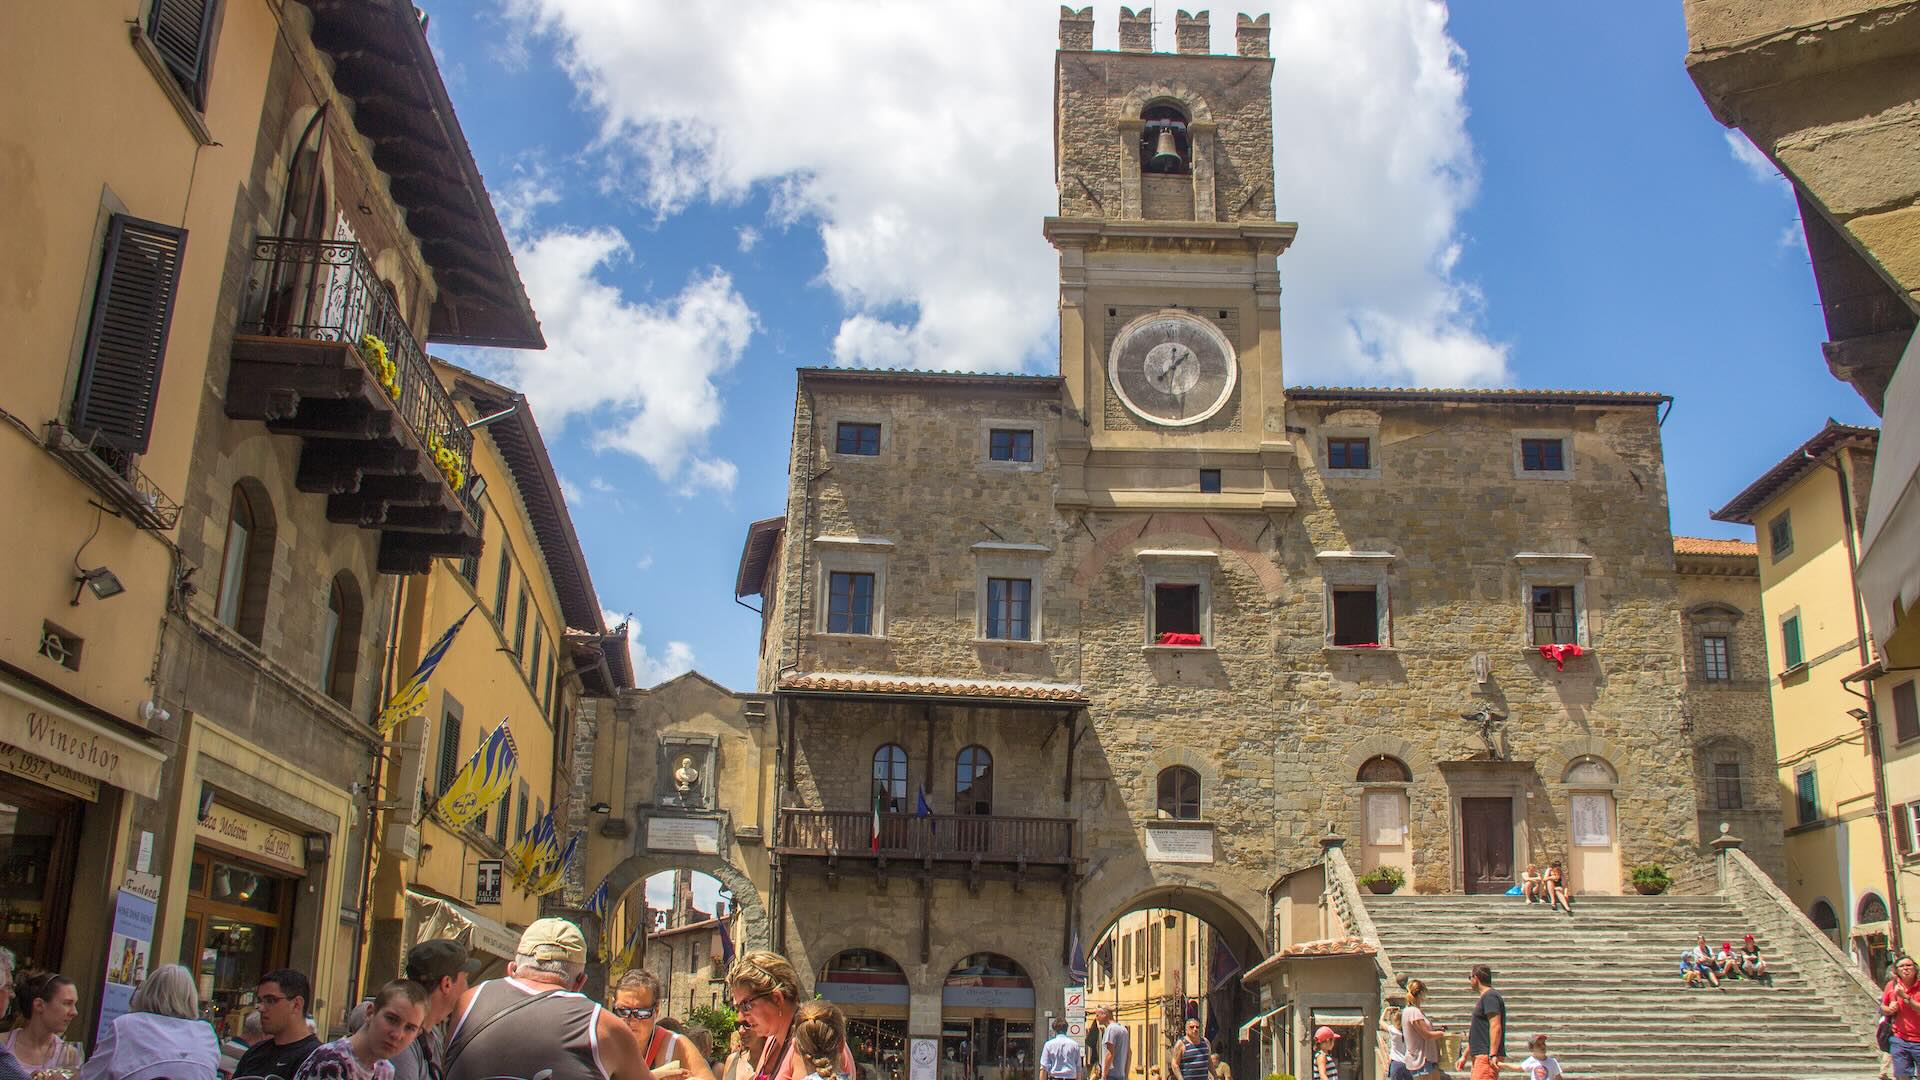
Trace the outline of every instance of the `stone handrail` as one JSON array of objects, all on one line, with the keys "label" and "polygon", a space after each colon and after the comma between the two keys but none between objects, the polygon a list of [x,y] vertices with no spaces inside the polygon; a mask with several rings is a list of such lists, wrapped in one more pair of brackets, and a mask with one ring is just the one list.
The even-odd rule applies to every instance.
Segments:
[{"label": "stone handrail", "polygon": [[1395,971],[1389,955],[1366,908],[1355,876],[1341,846],[1337,844],[1327,844],[1323,850],[1327,895],[1335,914],[1340,920],[1348,936],[1358,937],[1375,946],[1375,962],[1383,980],[1383,995],[1399,989],[1405,984]]},{"label": "stone handrail", "polygon": [[1754,862],[1734,844],[1715,843],[1720,848],[1718,874],[1721,893],[1735,902],[1754,923],[1756,929],[1767,933],[1781,950],[1791,947],[1810,986],[1831,996],[1835,1005],[1865,1028],[1877,1023],[1880,992],[1854,962],[1834,944]]}]

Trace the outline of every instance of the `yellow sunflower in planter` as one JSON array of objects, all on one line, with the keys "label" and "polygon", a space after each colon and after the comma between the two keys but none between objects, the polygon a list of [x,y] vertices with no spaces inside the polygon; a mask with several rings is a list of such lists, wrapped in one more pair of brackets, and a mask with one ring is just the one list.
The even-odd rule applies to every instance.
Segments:
[{"label": "yellow sunflower in planter", "polygon": [[397,366],[390,358],[388,348],[384,341],[371,333],[362,336],[360,347],[383,390],[393,399],[397,401],[400,395]]}]

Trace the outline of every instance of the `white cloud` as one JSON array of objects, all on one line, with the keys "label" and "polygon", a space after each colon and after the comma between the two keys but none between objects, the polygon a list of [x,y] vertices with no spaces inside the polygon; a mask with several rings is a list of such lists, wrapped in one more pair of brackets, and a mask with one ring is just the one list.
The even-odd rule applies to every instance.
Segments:
[{"label": "white cloud", "polygon": [[598,493],[607,494],[617,493],[619,489],[603,477],[597,475],[589,479],[588,485],[590,489]]},{"label": "white cloud", "polygon": [[603,620],[610,630],[617,629],[623,619],[627,621],[627,632],[636,685],[643,688],[653,687],[693,669],[696,662],[692,646],[684,641],[668,641],[659,655],[655,655],[642,639],[643,628],[637,620],[603,609]]},{"label": "white cloud", "polygon": [[1788,186],[1785,178],[1768,158],[1740,131],[1730,130],[1722,133],[1733,158],[1750,173],[1753,179],[1765,184]]},{"label": "white cloud", "polygon": [[558,475],[558,481],[564,498],[567,503],[576,505],[585,501],[585,493],[581,487],[565,475]]},{"label": "white cloud", "polygon": [[[848,307],[833,343],[837,362],[990,370],[1054,366],[1057,260],[1039,235],[1039,220],[1054,209],[1050,89],[1058,7],[1025,0],[985,0],[960,17],[931,15],[924,5],[818,0],[688,5],[670,0],[502,0],[509,14],[550,44],[601,123],[611,180],[665,216],[698,199],[732,202],[759,187],[772,197],[772,224],[815,228],[826,258],[822,279]],[[1475,168],[1466,126],[1464,58],[1446,32],[1446,9],[1436,0],[1291,0],[1273,9],[1279,206],[1283,217],[1301,221],[1301,240],[1281,261],[1287,284],[1286,343],[1291,379],[1488,383],[1506,377],[1505,350],[1479,330],[1477,292],[1457,275],[1458,218],[1475,193]],[[1214,52],[1232,52],[1233,17],[1216,12]],[[1099,46],[1113,46],[1115,7],[1096,10]]]},{"label": "white cloud", "polygon": [[[597,448],[622,450],[643,459],[661,479],[683,493],[731,489],[738,470],[731,462],[708,455],[707,436],[720,419],[723,401],[715,380],[739,360],[757,325],[754,314],[724,271],[712,268],[691,279],[677,295],[658,303],[635,302],[602,277],[606,269],[631,256],[627,239],[615,229],[558,227],[529,235],[515,230],[516,261],[549,343],[545,351],[482,350],[480,363],[508,383],[523,388],[543,420],[561,425],[578,416],[587,419]],[[551,201],[551,190],[538,185],[509,187],[502,216],[528,225],[532,209]]]},{"label": "white cloud", "polygon": [[637,569],[643,572],[650,570],[654,564],[655,558],[652,552],[648,551],[641,554],[634,564]]},{"label": "white cloud", "polygon": [[743,253],[750,252],[758,243],[761,237],[759,231],[751,226],[741,226],[737,231],[737,240],[738,250]]}]

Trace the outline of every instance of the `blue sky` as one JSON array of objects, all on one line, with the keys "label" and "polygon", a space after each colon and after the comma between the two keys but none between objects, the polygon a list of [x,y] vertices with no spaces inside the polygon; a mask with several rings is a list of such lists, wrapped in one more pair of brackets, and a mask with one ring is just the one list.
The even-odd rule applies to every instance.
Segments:
[{"label": "blue sky", "polygon": [[[751,689],[758,617],[732,602],[731,587],[746,523],[782,511],[796,366],[840,363],[994,370],[1055,370],[1054,263],[1038,225],[1052,205],[1047,102],[1057,3],[987,0],[963,8],[873,0],[766,0],[753,6],[661,0],[506,0],[422,4],[459,116],[498,205],[552,347],[541,355],[442,350],[528,391],[548,439],[605,608],[636,616],[635,651],[643,683],[693,666],[733,688]],[[1290,0],[1214,7],[1215,51],[1229,51],[1234,11],[1273,11],[1279,216],[1300,222],[1300,240],[1281,261],[1286,365],[1291,384],[1483,385],[1659,390],[1678,398],[1664,431],[1675,532],[1729,537],[1706,515],[1830,417],[1875,422],[1851,390],[1825,373],[1817,298],[1788,189],[1752,148],[1713,121],[1684,71],[1685,32],[1679,0],[1598,5],[1438,5],[1420,0]],[[1096,5],[1096,45],[1111,48],[1117,4]]]}]

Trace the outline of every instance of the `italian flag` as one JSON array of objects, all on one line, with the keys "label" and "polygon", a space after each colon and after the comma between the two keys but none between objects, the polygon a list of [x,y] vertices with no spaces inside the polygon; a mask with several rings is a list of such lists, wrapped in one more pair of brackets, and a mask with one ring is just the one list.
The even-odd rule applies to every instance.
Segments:
[{"label": "italian flag", "polygon": [[870,850],[877,853],[880,843],[881,814],[883,799],[881,794],[876,790],[872,805],[872,811],[870,845]]}]

